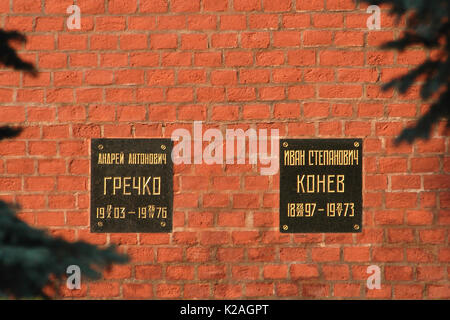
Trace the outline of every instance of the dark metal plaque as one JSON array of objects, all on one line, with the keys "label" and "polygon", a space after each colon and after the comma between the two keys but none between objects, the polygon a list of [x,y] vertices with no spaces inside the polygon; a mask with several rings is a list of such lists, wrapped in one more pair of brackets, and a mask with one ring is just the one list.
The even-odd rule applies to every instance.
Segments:
[{"label": "dark metal plaque", "polygon": [[91,139],[91,232],[100,233],[160,233],[172,231],[173,192],[173,166],[171,156],[173,142],[169,139]]},{"label": "dark metal plaque", "polygon": [[345,233],[362,231],[362,139],[281,139],[280,144],[280,233]]}]

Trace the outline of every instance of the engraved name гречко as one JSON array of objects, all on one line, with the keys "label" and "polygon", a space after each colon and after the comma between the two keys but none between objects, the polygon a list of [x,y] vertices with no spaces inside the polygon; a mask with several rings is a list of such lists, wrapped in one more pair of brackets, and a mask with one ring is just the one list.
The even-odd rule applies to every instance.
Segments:
[{"label": "engraved name \u0433\u0440\u0435\u0447\u043a\u043e", "polygon": [[132,232],[148,233],[171,232],[172,228],[173,194],[173,167],[171,155],[173,142],[169,139],[92,139],[91,147],[91,232]]}]

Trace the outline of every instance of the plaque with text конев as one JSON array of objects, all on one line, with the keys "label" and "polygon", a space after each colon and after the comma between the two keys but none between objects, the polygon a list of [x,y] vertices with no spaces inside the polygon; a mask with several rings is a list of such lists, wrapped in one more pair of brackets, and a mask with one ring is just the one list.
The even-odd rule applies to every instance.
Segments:
[{"label": "plaque with text \u043a\u043e\u043d\u0435\u0432", "polygon": [[173,142],[169,139],[91,139],[91,232],[100,233],[166,233],[172,231],[173,192],[173,165],[171,155]]},{"label": "plaque with text \u043a\u043e\u043d\u0435\u0432", "polygon": [[281,139],[280,147],[280,233],[345,233],[362,231],[362,139]]}]

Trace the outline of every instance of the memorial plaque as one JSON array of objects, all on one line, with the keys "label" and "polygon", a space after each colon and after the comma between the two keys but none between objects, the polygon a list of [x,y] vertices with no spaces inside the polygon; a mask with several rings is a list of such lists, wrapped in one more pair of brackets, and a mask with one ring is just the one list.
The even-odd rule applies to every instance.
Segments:
[{"label": "memorial plaque", "polygon": [[345,233],[362,231],[362,139],[280,139],[280,233]]},{"label": "memorial plaque", "polygon": [[137,232],[142,233],[159,233],[172,231],[173,191],[173,166],[171,156],[173,142],[169,139],[91,139],[91,232],[100,233],[120,233],[124,232],[131,233]]}]

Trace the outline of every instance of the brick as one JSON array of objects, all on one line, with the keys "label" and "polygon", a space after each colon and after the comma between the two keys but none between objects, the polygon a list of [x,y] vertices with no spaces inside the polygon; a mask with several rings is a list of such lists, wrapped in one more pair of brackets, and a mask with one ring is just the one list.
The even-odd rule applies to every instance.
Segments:
[{"label": "brick", "polygon": [[278,16],[275,14],[261,14],[255,13],[257,14],[251,14],[248,16],[249,22],[249,28],[258,30],[259,28],[260,30],[277,29],[278,27]]},{"label": "brick", "polygon": [[316,265],[300,264],[293,264],[290,269],[290,273],[291,279],[295,280],[300,279],[308,280],[309,279],[318,279],[319,277],[319,271]]},{"label": "brick", "polygon": [[3,86],[15,86],[19,85],[20,81],[20,74],[10,71],[3,71],[1,72],[0,73],[0,84]]},{"label": "brick", "polygon": [[329,295],[329,291],[330,289],[328,285],[322,284],[306,284],[302,285],[302,296],[307,297],[313,298],[314,297],[328,297]]},{"label": "brick", "polygon": [[277,12],[290,11],[292,7],[292,1],[290,0],[281,0],[276,2],[268,0],[264,0],[263,3],[264,12],[265,11],[273,11]]},{"label": "brick", "polygon": [[305,249],[303,248],[281,248],[280,251],[280,260],[283,261],[306,261],[307,254]]},{"label": "brick", "polygon": [[324,98],[358,98],[362,96],[362,87],[359,85],[322,85],[319,89],[319,97]]},{"label": "brick", "polygon": [[304,103],[303,106],[303,113],[306,118],[323,117],[327,117],[329,114],[329,104],[325,103]]},{"label": "brick", "polygon": [[238,43],[238,37],[236,33],[216,33],[211,36],[211,43],[213,48],[232,48],[237,47]]},{"label": "brick", "polygon": [[413,280],[413,269],[412,267],[404,266],[386,266],[384,270],[385,278],[386,280],[391,281],[404,281]]},{"label": "brick", "polygon": [[369,261],[370,249],[369,247],[347,247],[345,248],[344,249],[344,260],[347,261],[358,261],[360,262]]},{"label": "brick", "polygon": [[125,30],[126,26],[126,21],[124,17],[98,17],[95,22],[96,22],[96,29],[100,31],[118,31]]},{"label": "brick", "polygon": [[[133,66],[138,66],[153,67],[158,65],[159,63],[159,55],[160,54],[151,52],[147,53],[135,52],[136,53],[131,52],[130,55],[130,65]],[[176,37],[175,39],[175,48],[176,46]],[[169,40],[169,42],[173,41],[174,40]],[[161,42],[159,45],[163,45]],[[171,45],[169,44],[165,44],[169,46]],[[153,45],[151,41],[151,46]]]},{"label": "brick", "polygon": [[429,285],[428,288],[428,297],[434,299],[449,299],[450,295],[450,286],[448,285]]},{"label": "brick", "polygon": [[406,167],[407,163],[405,158],[380,158],[379,160],[380,172],[383,173],[401,173],[406,171]]},{"label": "brick", "polygon": [[252,64],[253,62],[253,55],[251,52],[243,51],[234,51],[226,53],[225,58],[225,64],[232,67],[235,66],[248,66]]},{"label": "brick", "polygon": [[388,262],[396,262],[403,261],[404,254],[403,253],[403,249],[401,248],[374,248],[372,253],[373,257],[373,261]]},{"label": "brick", "polygon": [[130,16],[128,20],[128,30],[155,30],[156,28],[156,17],[140,16]]},{"label": "brick", "polygon": [[45,227],[54,226],[63,226],[64,224],[64,213],[62,212],[39,212],[36,216],[36,224],[39,226],[47,226]]},{"label": "brick", "polygon": [[276,47],[296,47],[300,45],[300,37],[301,33],[297,31],[276,31],[278,32],[273,32],[273,46]]},{"label": "brick", "polygon": [[40,2],[36,2],[25,0],[15,0],[14,2],[13,0],[12,10],[16,13],[40,13],[42,9],[41,3]]},{"label": "brick", "polygon": [[[88,38],[84,35],[66,34],[58,35],[58,49],[63,50],[68,50],[72,51],[79,50],[86,50],[87,48]],[[117,37],[107,37],[93,36],[91,39],[91,49],[113,49],[117,47],[114,45],[117,41]],[[106,44],[111,42],[111,45]]]},{"label": "brick", "polygon": [[259,271],[257,266],[248,265],[238,265],[232,267],[232,274],[234,279],[241,280],[254,280],[259,278]]},{"label": "brick", "polygon": [[394,297],[398,299],[422,299],[423,295],[423,286],[421,285],[408,285],[404,284],[406,285],[395,285],[394,288]]},{"label": "brick", "polygon": [[109,1],[108,2],[108,9],[109,13],[116,14],[127,14],[136,12],[137,6],[137,1],[111,0]]},{"label": "brick", "polygon": [[357,51],[343,51],[331,50],[327,50],[321,52],[319,56],[320,64],[324,66],[359,66],[363,65],[364,57],[364,53]]},{"label": "brick", "polygon": [[190,66],[192,63],[192,55],[189,53],[169,52],[171,53],[166,53],[162,54],[162,65],[165,66]]},{"label": "brick", "polygon": [[200,10],[200,0],[185,1],[181,0],[172,0],[171,3],[171,10],[174,12],[195,12]]},{"label": "brick", "polygon": [[446,270],[442,267],[434,266],[424,266],[422,267],[417,267],[417,278],[420,282],[420,280],[425,281],[433,281],[442,280],[444,277],[444,270]]},{"label": "brick", "polygon": [[228,233],[227,232],[219,231],[205,231],[200,234],[200,243],[204,245],[214,245],[225,244],[230,242],[230,238]]},{"label": "brick", "polygon": [[198,88],[196,93],[197,99],[197,101],[202,102],[218,102],[225,101],[225,89],[223,88]]},{"label": "brick", "polygon": [[210,254],[209,250],[207,248],[197,247],[191,247],[186,249],[186,255],[187,261],[194,262],[205,262],[209,260]]},{"label": "brick", "polygon": [[160,265],[137,265],[135,268],[135,275],[136,279],[145,280],[149,280],[160,279],[162,276],[162,269]]},{"label": "brick", "polygon": [[80,0],[78,4],[80,7],[81,12],[92,14],[104,13],[105,11],[105,6],[103,2],[99,2],[94,0]]},{"label": "brick", "polygon": [[392,53],[384,52],[369,52],[366,54],[367,64],[370,65],[389,65],[393,64],[393,57]]},{"label": "brick", "polygon": [[184,298],[189,299],[193,299],[195,298],[200,299],[204,299],[209,297],[210,295],[210,285],[208,284],[185,284],[184,287]]},{"label": "brick", "polygon": [[224,16],[220,16],[220,29],[223,30],[241,30],[246,29],[247,22],[246,21],[246,16],[242,15],[222,15]]},{"label": "brick", "polygon": [[8,13],[10,10],[10,4],[9,2],[5,2],[1,4],[0,7],[0,12],[3,13]]},{"label": "brick", "polygon": [[219,213],[217,222],[218,226],[227,227],[241,227],[245,226],[245,213],[243,212],[232,212],[230,213]]},{"label": "brick", "polygon": [[144,71],[140,70],[122,70],[115,73],[115,82],[118,84],[125,85],[140,84],[144,84]]},{"label": "brick", "polygon": [[[383,230],[381,229],[377,229],[372,228],[368,229],[365,229],[361,234],[357,236],[358,242],[359,243],[361,244],[366,243],[371,243],[371,242],[375,243],[379,243],[383,242]],[[371,219],[373,218],[368,218]]]},{"label": "brick", "polygon": [[251,248],[247,250],[247,253],[249,261],[253,261],[264,262],[273,261],[275,253],[273,249],[269,248]]},{"label": "brick", "polygon": [[417,194],[415,193],[401,192],[397,192],[395,193],[390,193],[386,195],[386,208],[415,208],[417,204]]},{"label": "brick", "polygon": [[152,286],[149,284],[140,284],[126,283],[128,284],[123,284],[122,288],[123,292],[123,297],[126,299],[146,299],[151,298],[153,297]]},{"label": "brick", "polygon": [[119,288],[119,283],[115,282],[108,283],[102,282],[98,283],[90,283],[89,286],[88,292],[91,297],[115,297],[119,296],[120,286]]},{"label": "brick", "polygon": [[313,261],[335,261],[339,260],[340,252],[339,248],[311,248],[311,253]]},{"label": "brick", "polygon": [[256,0],[237,0],[233,2],[234,6],[234,9],[237,11],[252,11],[259,10],[261,9],[261,5],[260,1]]},{"label": "brick", "polygon": [[210,52],[203,52],[201,53],[195,53],[194,56],[194,66],[218,67],[222,65],[222,56],[220,53]]},{"label": "brick", "polygon": [[141,0],[140,3],[140,12],[145,13],[162,13],[167,12],[168,8],[168,0]]},{"label": "brick", "polygon": [[386,210],[384,211],[377,211],[374,216],[374,219],[376,224],[385,225],[398,225],[403,224],[404,215],[403,211],[399,210]]},{"label": "brick", "polygon": [[[305,30],[302,35],[303,39],[303,44],[306,46],[320,46],[329,45],[332,41],[332,32],[313,30]],[[307,21],[308,21],[309,24],[309,18]]]},{"label": "brick", "polygon": [[215,286],[214,291],[214,295],[216,298],[227,299],[234,299],[240,297],[242,294],[242,289],[241,285],[221,284],[219,284]]},{"label": "brick", "polygon": [[433,254],[426,249],[416,248],[408,248],[406,252],[407,256],[407,260],[413,262],[430,262],[434,260]]},{"label": "brick", "polygon": [[328,13],[316,13],[318,14],[313,15],[313,26],[317,28],[342,28],[343,26],[343,16],[342,14],[332,13],[334,14]]},{"label": "brick", "polygon": [[359,284],[346,284],[338,283],[334,285],[334,296],[339,297],[359,297],[361,294],[361,285]]},{"label": "brick", "polygon": [[183,34],[181,37],[181,49],[186,50],[197,50],[206,49],[208,45],[208,40],[206,35],[202,34]]},{"label": "brick", "polygon": [[445,231],[442,229],[431,229],[427,230],[420,230],[419,234],[419,238],[421,242],[426,243],[430,243],[435,244],[444,243],[445,239]]},{"label": "brick", "polygon": [[267,283],[248,283],[250,284],[246,284],[245,289],[246,296],[251,297],[268,297],[273,295],[274,293],[274,288],[273,284]]},{"label": "brick", "polygon": [[[22,189],[22,183],[20,178],[2,178],[2,180],[0,182],[0,189],[4,191],[17,191]],[[27,189],[29,190],[34,189],[29,187]]]},{"label": "brick", "polygon": [[267,32],[253,32],[249,33],[242,33],[241,36],[241,47],[244,48],[266,48],[269,46],[270,42],[270,34]]},{"label": "brick", "polygon": [[326,2],[326,7],[329,11],[333,11],[335,10],[339,11],[346,10],[351,10],[355,9],[356,4],[351,0],[331,0]]},{"label": "brick", "polygon": [[233,207],[236,208],[257,208],[259,205],[259,196],[256,194],[237,194],[233,196]]},{"label": "brick", "polygon": [[244,88],[239,88],[228,88],[227,91],[228,100],[233,102],[240,101],[250,101],[254,99],[255,99],[256,95],[255,89],[250,87]]},{"label": "brick", "polygon": [[287,276],[288,270],[288,266],[286,265],[265,265],[263,271],[263,277],[266,279],[285,279]]},{"label": "brick", "polygon": [[334,42],[336,46],[343,47],[360,47],[364,46],[364,34],[363,32],[353,31],[339,31],[335,33]]},{"label": "brick", "polygon": [[109,280],[112,279],[125,279],[130,277],[131,275],[131,267],[129,266],[124,266],[114,265],[109,269],[104,272],[104,278]]},{"label": "brick", "polygon": [[178,44],[178,38],[176,34],[151,34],[150,37],[150,47],[153,49],[166,49],[177,48]]},{"label": "brick", "polygon": [[158,29],[163,30],[182,30],[186,28],[186,17],[185,17],[181,15],[174,16],[162,16],[158,17],[157,22],[158,20]]},{"label": "brick", "polygon": [[292,86],[288,88],[288,99],[294,100],[311,98],[315,97],[315,90],[314,86],[310,85],[300,85],[296,86]]},{"label": "brick", "polygon": [[[82,67],[80,66],[90,67],[97,66],[97,54],[93,53],[73,53],[69,55],[69,62],[72,67]],[[62,67],[66,65],[66,59],[67,61],[66,55],[57,56],[56,63],[53,67],[57,67],[58,66]],[[49,68],[53,61],[54,56],[49,54],[43,57],[43,61],[45,62],[45,66]]]},{"label": "brick", "polygon": [[205,120],[206,118],[206,107],[202,105],[187,105],[185,106],[180,106],[178,112],[178,119],[181,120]]},{"label": "brick", "polygon": [[253,231],[237,231],[232,233],[232,239],[234,244],[241,244],[239,245],[247,244],[247,245],[255,242],[259,240],[260,236],[259,232]]},{"label": "brick", "polygon": [[166,270],[166,275],[167,279],[174,280],[192,280],[194,277],[194,267],[192,266],[175,266],[169,265]]},{"label": "brick", "polygon": [[16,198],[17,201],[20,205],[22,209],[44,209],[46,205],[46,199],[44,195],[32,194],[28,194],[30,195],[17,195]]},{"label": "brick", "polygon": [[205,0],[201,3],[203,3],[203,9],[206,11],[218,12],[225,11],[228,7],[228,1],[226,0],[216,1],[218,0]]},{"label": "brick", "polygon": [[293,68],[287,68],[283,69],[273,69],[272,74],[274,82],[280,83],[299,82],[300,82],[302,77],[302,73],[301,69]]},{"label": "brick", "polygon": [[393,176],[391,179],[391,186],[393,190],[400,189],[398,190],[411,189],[419,189],[421,185],[421,181],[420,176]]},{"label": "brick", "polygon": [[424,187],[426,190],[435,189],[449,189],[450,183],[447,175],[434,175],[432,176],[425,176],[424,179]]},{"label": "brick", "polygon": [[[256,65],[261,66],[273,66],[280,65],[284,64],[285,58],[284,52],[282,51],[272,51],[268,52],[260,52],[255,55],[256,63]],[[300,59],[299,56],[294,59],[294,63],[299,63]],[[306,62],[302,62],[300,63],[304,63]],[[303,61],[305,60],[300,60]]]},{"label": "brick", "polygon": [[346,82],[370,82],[372,83],[377,81],[379,75],[377,70],[373,68],[369,69],[352,68],[350,69],[339,69],[338,72],[338,77],[339,81]]},{"label": "brick", "polygon": [[156,292],[157,290],[157,295],[159,298],[168,299],[180,298],[181,296],[181,287],[180,285],[170,284],[158,284],[157,287]]},{"label": "brick", "polygon": [[283,100],[286,96],[284,87],[264,87],[259,89],[259,96],[261,100],[269,101],[270,100]]},{"label": "brick", "polygon": [[219,248],[217,251],[217,259],[220,261],[227,262],[231,262],[242,261],[244,258],[244,249],[242,248]]},{"label": "brick", "polygon": [[192,15],[187,18],[188,29],[193,30],[213,30],[217,29],[217,22],[218,20],[216,16],[212,15]]},{"label": "brick", "polygon": [[225,270],[225,266],[215,265],[203,265],[198,267],[198,278],[201,280],[210,280],[221,279],[225,278],[226,275]]}]

